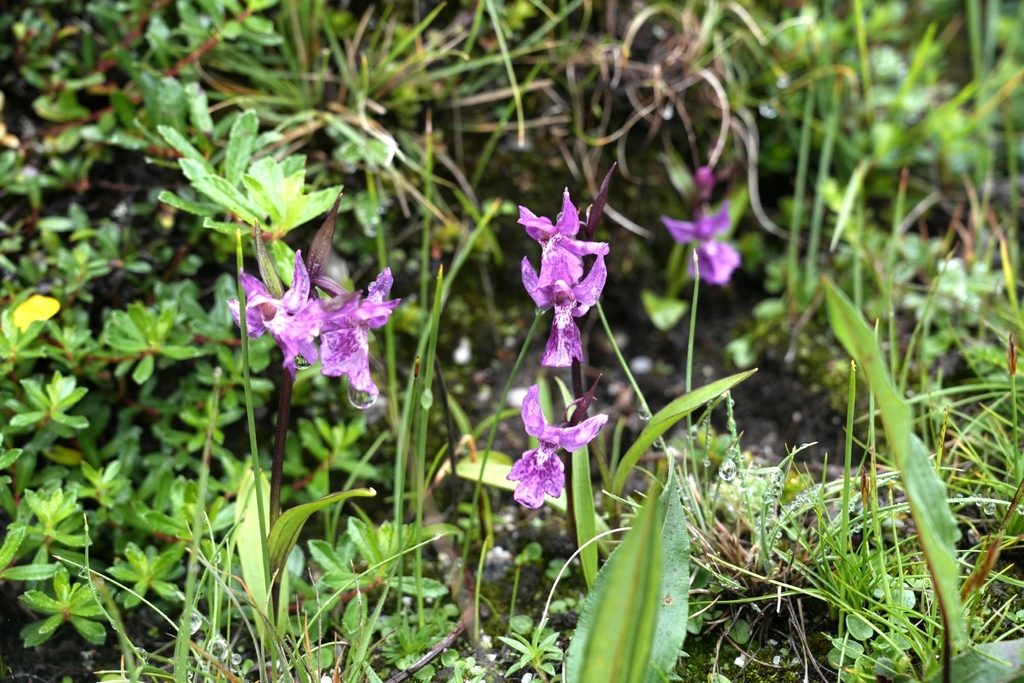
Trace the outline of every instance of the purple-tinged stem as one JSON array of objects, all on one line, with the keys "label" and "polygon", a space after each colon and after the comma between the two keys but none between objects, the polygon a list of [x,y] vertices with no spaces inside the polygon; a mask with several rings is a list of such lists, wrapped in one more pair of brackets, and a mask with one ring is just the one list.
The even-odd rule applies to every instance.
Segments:
[{"label": "purple-tinged stem", "polygon": [[270,528],[272,528],[280,514],[281,491],[283,480],[283,466],[285,454],[285,449],[289,424],[294,378],[289,370],[285,369],[282,373],[282,378],[279,398],[278,417],[273,450],[273,456],[270,487]]}]

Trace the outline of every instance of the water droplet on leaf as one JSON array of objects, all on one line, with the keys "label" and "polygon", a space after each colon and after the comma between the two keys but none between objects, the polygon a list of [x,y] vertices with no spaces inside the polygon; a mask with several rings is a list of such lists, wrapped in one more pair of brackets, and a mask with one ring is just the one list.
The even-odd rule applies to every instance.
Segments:
[{"label": "water droplet on leaf", "polygon": [[722,463],[719,469],[719,475],[721,479],[727,482],[731,481],[735,478],[737,471],[737,467],[735,462],[732,458],[727,458]]}]

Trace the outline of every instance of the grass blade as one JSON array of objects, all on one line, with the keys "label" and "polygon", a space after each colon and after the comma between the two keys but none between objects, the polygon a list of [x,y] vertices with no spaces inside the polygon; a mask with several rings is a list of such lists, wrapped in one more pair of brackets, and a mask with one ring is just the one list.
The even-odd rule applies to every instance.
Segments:
[{"label": "grass blade", "polygon": [[929,456],[922,442],[913,432],[911,409],[895,389],[872,331],[863,317],[841,290],[827,278],[823,278],[830,324],[838,339],[865,372],[880,411],[887,438],[901,476],[926,562],[933,581],[940,611],[952,645],[958,648],[966,644],[967,636],[962,606],[957,586],[959,578],[955,545],[960,533],[946,499],[946,488],[930,463]]}]

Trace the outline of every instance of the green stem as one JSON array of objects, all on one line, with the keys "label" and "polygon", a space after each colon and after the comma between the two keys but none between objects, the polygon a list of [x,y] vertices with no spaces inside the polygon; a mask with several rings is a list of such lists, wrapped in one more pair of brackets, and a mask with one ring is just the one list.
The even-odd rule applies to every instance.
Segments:
[{"label": "green stem", "polygon": [[[247,330],[246,295],[239,279],[237,287],[240,314],[239,321],[241,332],[241,345],[243,380],[247,420],[250,444],[250,458],[253,471],[261,544],[261,550],[264,573],[264,585],[270,586],[270,567],[268,543],[269,526],[266,517],[266,511],[262,486],[262,471],[259,461],[251,385],[249,346]],[[236,229],[236,261],[237,269],[241,274],[243,265],[243,255],[240,229]]]}]

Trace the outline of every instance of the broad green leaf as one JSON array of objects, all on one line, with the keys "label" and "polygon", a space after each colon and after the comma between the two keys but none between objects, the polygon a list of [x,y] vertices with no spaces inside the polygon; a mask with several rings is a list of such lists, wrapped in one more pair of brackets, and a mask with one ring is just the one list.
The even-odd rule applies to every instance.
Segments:
[{"label": "broad green leaf", "polygon": [[941,613],[952,643],[957,649],[967,643],[967,635],[958,587],[959,573],[956,558],[956,544],[960,534],[947,502],[945,485],[939,477],[922,442],[913,431],[912,413],[906,402],[900,397],[889,376],[885,361],[870,327],[850,300],[827,278],[823,278],[830,324],[838,339],[865,372],[879,408],[888,442],[900,473],[927,565],[933,581]]},{"label": "broad green leaf", "polygon": [[[1011,640],[977,645],[953,658],[950,663],[950,680],[960,683],[1019,683],[1024,677],[1024,639]],[[940,683],[944,680],[942,670],[927,679],[927,683]]]},{"label": "broad green leaf", "polygon": [[[246,474],[239,491],[238,503],[236,509],[235,542],[242,571],[242,576],[252,600],[262,614],[268,614],[268,588],[264,571],[262,554],[260,550],[262,542],[258,511],[254,485],[254,478],[250,469]],[[269,517],[269,504],[270,488],[266,476],[261,476],[260,484],[263,488],[264,514]]]},{"label": "broad green leaf", "polygon": [[283,566],[305,523],[312,514],[329,506],[352,497],[372,497],[376,495],[376,490],[371,489],[358,489],[330,494],[318,500],[291,508],[282,513],[273,526],[269,535],[269,552],[272,575]]},{"label": "broad green leaf", "polygon": [[674,400],[653,416],[636,440],[623,457],[616,472],[612,488],[613,493],[620,493],[632,468],[651,445],[663,434],[688,414],[719,396],[756,372],[757,368],[727,377],[685,394]]},{"label": "broad green leaf", "polygon": [[662,683],[674,669],[687,634],[688,610],[690,546],[685,514],[681,501],[681,486],[675,479],[672,485],[664,490],[659,498],[658,504],[662,511],[664,523],[661,533],[662,553],[662,569],[658,616],[651,656],[651,666],[647,671],[646,683]]},{"label": "broad green leaf", "polygon": [[567,683],[644,683],[647,676],[658,617],[662,583],[662,549],[661,536],[664,519],[657,497],[651,495],[636,517],[622,544],[607,560],[586,600],[566,659],[565,674]]}]

